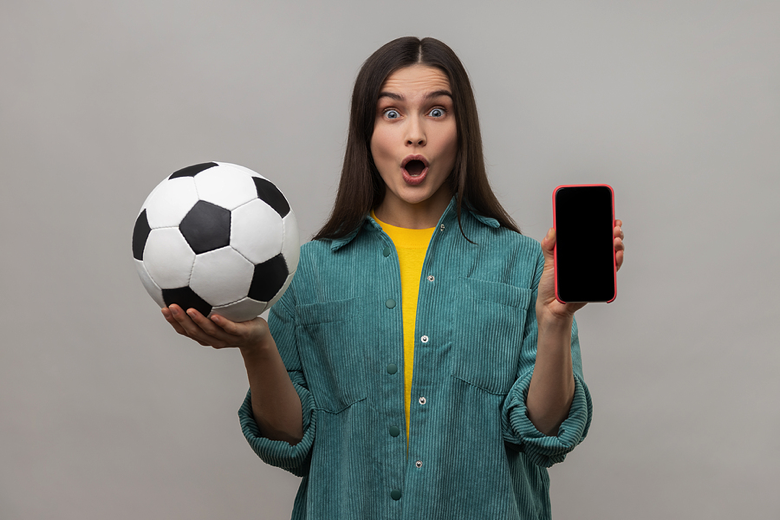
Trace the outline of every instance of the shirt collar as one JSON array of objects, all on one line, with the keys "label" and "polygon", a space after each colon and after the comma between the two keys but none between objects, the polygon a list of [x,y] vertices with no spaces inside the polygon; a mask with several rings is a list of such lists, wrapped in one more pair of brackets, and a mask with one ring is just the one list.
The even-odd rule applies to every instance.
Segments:
[{"label": "shirt collar", "polygon": [[[363,226],[359,226],[347,235],[337,239],[333,239],[330,245],[331,251],[336,251],[351,242],[357,235],[363,227],[370,226],[382,232],[381,226],[369,215],[365,215]],[[457,218],[456,210],[457,198],[456,194],[451,200],[441,217],[436,227],[437,227],[449,221]],[[487,226],[495,229],[500,227],[499,222],[495,219],[477,214],[469,210],[464,207],[463,209],[470,214],[479,222]]]}]

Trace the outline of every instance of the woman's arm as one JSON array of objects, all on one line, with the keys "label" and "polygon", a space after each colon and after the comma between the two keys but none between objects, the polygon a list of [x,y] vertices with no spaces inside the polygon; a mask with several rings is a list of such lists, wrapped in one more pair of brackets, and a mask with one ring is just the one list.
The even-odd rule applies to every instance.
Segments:
[{"label": "woman's arm", "polygon": [[[571,335],[574,313],[586,305],[583,303],[573,303],[561,304],[555,297],[554,249],[556,237],[554,229],[550,229],[541,244],[545,259],[544,267],[538,289],[536,308],[538,332],[536,361],[526,401],[529,419],[540,432],[546,435],[556,435],[560,426],[568,415],[574,394],[575,385],[572,366],[571,349]],[[617,220],[613,233],[617,270],[622,266],[624,253],[622,222]]]},{"label": "woman's arm", "polygon": [[251,321],[236,323],[217,315],[207,318],[194,309],[189,309],[186,313],[176,304],[162,310],[164,317],[178,333],[189,337],[204,346],[219,348],[237,347],[242,354],[247,372],[252,398],[252,411],[256,422],[262,434],[269,439],[285,441],[292,445],[296,444],[303,438],[302,413],[301,401],[291,381],[274,340],[270,333],[267,322],[259,317]]},{"label": "woman's arm", "polygon": [[530,420],[539,431],[546,435],[556,435],[561,424],[568,415],[574,394],[575,385],[572,366],[571,349],[571,335],[573,316],[567,319],[541,318],[537,309],[538,336],[537,341],[537,354],[526,403]]}]

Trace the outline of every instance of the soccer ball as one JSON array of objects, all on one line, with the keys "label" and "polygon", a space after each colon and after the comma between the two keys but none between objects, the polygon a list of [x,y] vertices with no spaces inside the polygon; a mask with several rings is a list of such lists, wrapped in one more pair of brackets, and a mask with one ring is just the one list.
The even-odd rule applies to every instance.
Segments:
[{"label": "soccer ball", "polygon": [[132,240],[133,255],[139,276],[148,293],[162,307],[176,303],[184,309],[195,308],[204,315],[218,314],[233,321],[245,321],[255,318],[273,305],[288,287],[297,268],[300,248],[296,218],[286,199],[273,183],[252,170],[235,164],[210,162],[186,167],[170,175],[154,189],[144,203],[136,220]]}]

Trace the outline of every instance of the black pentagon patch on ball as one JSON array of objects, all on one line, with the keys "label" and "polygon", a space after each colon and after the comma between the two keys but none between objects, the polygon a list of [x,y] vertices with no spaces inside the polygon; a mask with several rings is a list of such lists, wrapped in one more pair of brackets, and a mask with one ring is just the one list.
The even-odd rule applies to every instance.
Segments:
[{"label": "black pentagon patch on ball", "polygon": [[171,179],[182,177],[193,177],[197,174],[204,170],[217,166],[217,163],[211,162],[193,165],[183,168],[175,172],[168,177]]},{"label": "black pentagon patch on ball", "polygon": [[198,254],[221,248],[230,244],[231,212],[226,209],[206,201],[199,200],[190,210],[179,225],[180,231],[194,252]]},{"label": "black pentagon patch on ball", "polygon": [[188,308],[193,308],[205,316],[207,316],[211,313],[212,307],[189,287],[183,287],[172,289],[163,289],[162,292],[164,303],[168,306],[175,304],[179,305],[185,312]]},{"label": "black pentagon patch on ball", "polygon": [[283,218],[289,213],[290,207],[286,199],[274,184],[264,178],[253,177],[253,180],[256,185],[258,197],[265,202],[271,207]]},{"label": "black pentagon patch on ball", "polygon": [[138,260],[143,260],[143,254],[146,242],[151,230],[148,221],[145,208],[138,217],[135,223],[132,239],[133,257]]},{"label": "black pentagon patch on ball", "polygon": [[255,266],[253,277],[248,294],[249,297],[255,300],[267,302],[271,300],[279,291],[283,286],[289,273],[286,263],[281,253],[267,261]]}]

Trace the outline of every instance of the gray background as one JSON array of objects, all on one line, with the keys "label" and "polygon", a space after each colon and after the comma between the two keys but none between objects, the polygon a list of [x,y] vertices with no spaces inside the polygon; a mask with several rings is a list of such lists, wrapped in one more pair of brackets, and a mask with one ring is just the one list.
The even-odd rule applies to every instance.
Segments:
[{"label": "gray background", "polygon": [[239,352],[207,350],[173,333],[143,289],[133,267],[129,242],[135,217],[147,193],[172,170],[215,159],[243,164],[273,179],[291,200],[306,241],[327,216],[333,200],[344,147],[351,87],[361,62],[383,43],[401,35],[434,36],[449,44],[466,64],[475,88],[493,189],[527,234],[539,240],[551,224],[551,192],[558,183],[607,182],[615,187],[617,215],[625,221],[627,253],[616,304],[589,306],[579,313],[585,374],[596,405],[589,439],[551,472],[553,512],[557,519],[780,518],[777,318],[780,205],[780,3],[775,1],[395,2],[385,4],[338,0],[297,3],[233,1],[3,1],[0,5],[0,230],[2,242],[0,295],[0,516],[4,519],[288,519],[298,479],[259,461],[242,438],[236,414],[248,384]]}]

